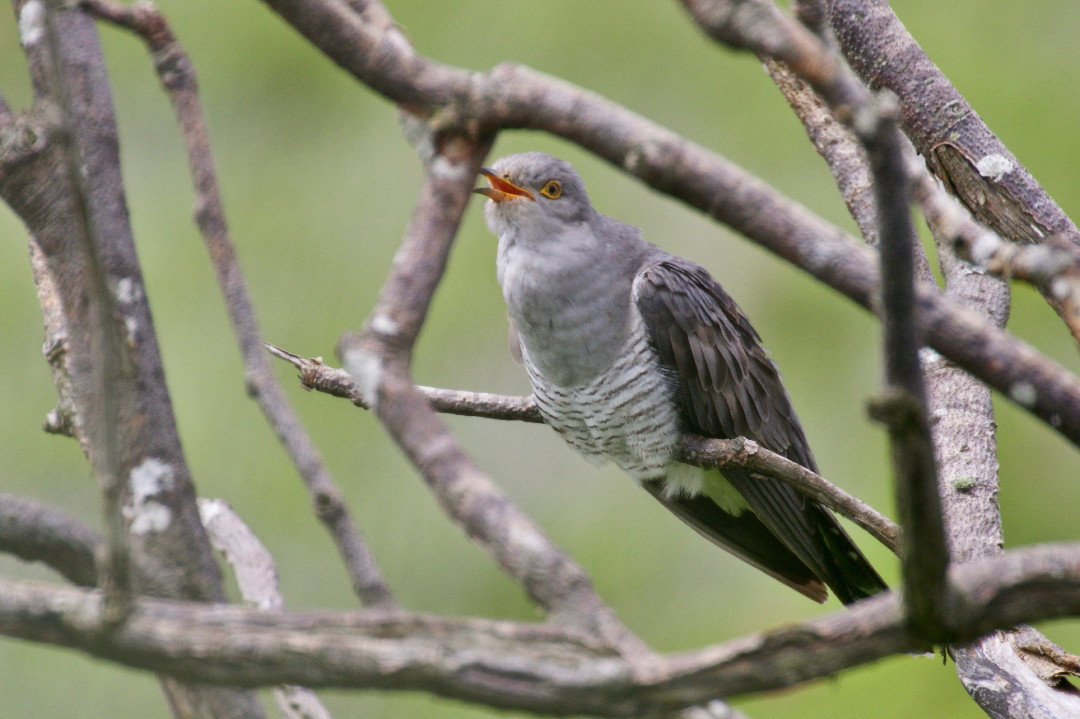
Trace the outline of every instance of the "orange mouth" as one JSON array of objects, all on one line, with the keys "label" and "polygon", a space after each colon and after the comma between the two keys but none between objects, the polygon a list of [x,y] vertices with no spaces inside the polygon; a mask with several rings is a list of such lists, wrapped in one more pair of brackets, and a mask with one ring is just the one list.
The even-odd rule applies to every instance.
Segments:
[{"label": "orange mouth", "polygon": [[484,195],[496,202],[502,202],[520,197],[533,201],[536,200],[529,191],[512,183],[506,179],[497,175],[491,170],[483,167],[480,172],[488,181],[492,187],[474,189],[473,192]]}]

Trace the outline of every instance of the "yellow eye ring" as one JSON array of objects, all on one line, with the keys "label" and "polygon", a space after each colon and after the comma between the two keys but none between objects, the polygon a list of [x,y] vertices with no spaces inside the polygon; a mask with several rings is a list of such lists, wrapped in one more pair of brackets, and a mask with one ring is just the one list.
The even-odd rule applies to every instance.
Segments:
[{"label": "yellow eye ring", "polygon": [[556,180],[551,180],[542,187],[540,191],[543,195],[551,199],[556,199],[560,197],[562,192],[561,184]]}]

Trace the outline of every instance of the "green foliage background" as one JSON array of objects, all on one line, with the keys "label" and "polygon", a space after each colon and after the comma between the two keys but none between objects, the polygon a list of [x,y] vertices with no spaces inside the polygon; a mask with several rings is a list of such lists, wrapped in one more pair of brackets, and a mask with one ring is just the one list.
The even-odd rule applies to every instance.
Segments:
[{"label": "green foliage background", "polygon": [[[360,325],[373,301],[412,209],[420,165],[398,130],[394,108],[332,65],[261,4],[250,0],[159,0],[198,70],[232,230],[267,340],[305,355],[332,356],[338,334]],[[244,392],[241,367],[204,249],[190,221],[191,191],[176,128],[141,43],[113,29],[102,29],[119,118],[130,207],[180,429],[200,495],[228,500],[275,553],[289,609],[356,607],[348,583],[287,459]],[[483,70],[505,60],[517,61],[599,92],[732,159],[833,221],[852,229],[827,171],[755,59],[719,49],[697,32],[676,3],[635,0],[521,2],[400,0],[389,8],[420,51],[443,62]],[[839,609],[835,603],[819,608],[701,540],[613,469],[594,470],[543,427],[447,418],[465,446],[511,496],[586,567],[623,620],[659,650],[683,650]],[[577,164],[599,209],[643,228],[648,239],[707,265],[749,313],[781,366],[825,475],[886,512],[893,509],[882,432],[867,421],[863,405],[879,384],[877,325],[865,312],[751,244],[563,141],[536,132],[501,135],[494,155],[543,148]],[[1000,136],[1068,211],[1077,216],[1080,96],[1080,9],[1073,0],[895,1],[893,6],[926,49]],[[279,371],[404,606],[430,612],[533,619],[537,613],[488,558],[442,517],[425,488],[369,415],[340,400],[303,392],[284,365]],[[0,211],[0,398],[0,490],[28,495],[98,525],[98,493],[76,443],[38,430],[56,397],[41,352],[41,321],[26,260],[25,230],[6,208]],[[526,393],[527,380],[506,352],[504,309],[493,271],[495,244],[474,201],[417,350],[415,374],[421,384],[509,393]],[[167,715],[153,677],[60,650],[0,640],[0,717],[146,717]],[[982,717],[941,659],[902,656],[797,690],[735,701],[754,717]],[[1076,537],[1077,454],[1056,435],[1000,401],[1002,501],[1008,546]],[[496,712],[417,694],[323,692],[335,716],[469,718],[496,716]],[[1018,287],[1012,329],[1075,369],[1076,353],[1054,315],[1028,290]],[[26,107],[30,92],[11,14],[0,20],[0,88],[12,107]],[[886,576],[896,580],[896,561],[864,535],[856,536]],[[55,579],[49,572],[0,557],[3,575]],[[1076,622],[1049,627],[1051,638],[1080,650]]]}]

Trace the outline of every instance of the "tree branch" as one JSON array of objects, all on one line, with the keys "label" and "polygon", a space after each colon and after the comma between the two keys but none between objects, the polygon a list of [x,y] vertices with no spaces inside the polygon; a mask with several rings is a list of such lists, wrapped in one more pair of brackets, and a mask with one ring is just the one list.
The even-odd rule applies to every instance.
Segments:
[{"label": "tree branch", "polygon": [[[41,7],[43,49],[38,57],[39,69],[36,91],[58,109],[54,136],[60,156],[61,171],[76,233],[72,238],[86,274],[81,290],[87,293],[85,374],[81,382],[73,383],[89,460],[101,488],[106,541],[99,579],[105,589],[106,607],[103,616],[106,626],[113,626],[123,621],[133,600],[131,557],[124,503],[129,501],[121,475],[132,466],[124,467],[123,448],[119,437],[122,414],[121,403],[130,390],[122,386],[126,375],[132,375],[132,358],[116,321],[119,314],[101,254],[104,249],[98,230],[101,224],[95,214],[88,174],[84,174],[86,159],[76,132],[77,115],[67,77],[55,9],[52,3],[44,2]],[[23,10],[29,15],[34,12],[24,5]]]},{"label": "tree branch", "polygon": [[103,540],[100,534],[61,511],[22,497],[0,493],[0,552],[6,552],[26,561],[36,561],[44,563],[77,585],[91,587],[98,585],[98,572],[95,559],[96,550]]},{"label": "tree branch", "polygon": [[[46,320],[47,352],[62,399],[77,417],[71,426],[95,467],[108,446],[104,428],[89,425],[101,421],[101,408],[111,403],[116,421],[106,432],[115,432],[117,452],[114,484],[102,487],[108,492],[119,490],[134,592],[215,601],[224,599],[219,572],[197,514],[190,475],[182,454],[132,235],[122,183],[110,91],[93,21],[77,9],[57,9],[53,18],[60,56],[54,66],[70,91],[67,114],[71,141],[78,149],[77,175],[95,180],[84,188],[90,212],[79,210],[79,187],[68,181],[63,138],[56,115],[59,103],[52,83],[46,9],[41,2],[15,0],[36,97],[28,118],[41,140],[23,147],[30,153],[0,171],[0,193],[27,226],[32,237],[31,259]],[[162,681],[175,715],[187,717],[259,717],[263,713],[252,695],[220,688],[185,685],[166,678]],[[112,373],[107,404],[99,394],[101,373]],[[79,237],[96,243],[93,253]],[[114,345],[108,354],[101,351],[101,343]],[[110,356],[120,361],[103,364]]]},{"label": "tree branch", "polygon": [[365,605],[387,607],[395,602],[367,545],[351,517],[340,490],[282,390],[262,349],[257,319],[227,226],[194,69],[161,14],[149,3],[126,6],[107,0],[83,0],[81,5],[103,19],[133,31],[146,42],[154,61],[155,69],[173,105],[186,148],[196,196],[195,221],[208,249],[244,363],[247,387],[301,475],[316,514],[328,530],[348,572],[355,592]]},{"label": "tree branch", "polygon": [[[898,552],[901,531],[896,524],[856,498],[807,469],[744,438],[724,440],[685,435],[683,439],[678,461],[707,468],[740,467],[760,472],[784,481],[799,491],[856,523],[892,551]],[[425,397],[436,412],[500,420],[512,420],[543,423],[531,397],[515,397],[418,386],[416,390]],[[357,406],[368,409],[351,377],[345,371],[327,366],[318,358],[308,359],[267,344],[271,354],[290,363],[300,371],[300,379],[303,387],[350,400]]]},{"label": "tree branch", "polygon": [[1077,248],[1054,234],[1043,239],[1040,245],[1018,245],[1004,240],[994,232],[982,228],[972,221],[968,220],[950,231],[943,226],[939,231],[947,237],[951,236],[953,249],[960,257],[993,275],[1007,280],[1014,278],[1028,282],[1046,296],[1054,299],[1059,304],[1059,313],[1076,341],[1080,341],[1080,255]]},{"label": "tree branch", "polygon": [[[417,386],[416,390],[425,398],[436,412],[465,416],[503,420],[514,420],[535,423],[544,423],[542,418],[531,397],[518,397]],[[308,390],[315,390],[349,400],[355,405],[364,409],[371,409],[348,372],[324,364],[321,358],[305,358],[269,344],[263,344],[269,353],[291,364],[299,370],[301,386]]]},{"label": "tree branch", "polygon": [[[853,69],[873,88],[888,88],[899,98],[902,126],[934,173],[980,223],[994,230],[1000,236],[1019,243],[1040,243],[1047,235],[1059,234],[1073,244],[1080,244],[1080,232],[1072,221],[984,123],[976,112],[926,55],[892,11],[886,0],[828,0],[830,22],[842,49]],[[1059,304],[1051,292],[1046,298],[1057,309]]]},{"label": "tree branch", "polygon": [[[419,113],[437,117],[439,127],[473,129],[539,128],[573,141],[660,191],[677,198],[723,222],[872,311],[879,278],[874,252],[859,248],[854,239],[731,163],[610,101],[565,82],[516,65],[504,64],[483,75],[443,65],[416,54],[396,29],[384,32],[368,26],[341,4],[320,0],[263,0],[340,66],[390,99]],[[919,286],[917,298],[926,343],[1049,424],[1072,441],[1080,444],[1080,380],[1023,342],[979,320],[929,288]],[[1009,391],[1019,384],[1035,388],[1016,399]]]},{"label": "tree branch", "polygon": [[918,351],[922,344],[915,301],[914,254],[912,249],[916,237],[910,217],[903,141],[887,103],[874,98],[836,56],[810,31],[781,14],[772,3],[761,0],[682,0],[694,20],[709,36],[731,47],[748,50],[784,63],[819,93],[835,114],[847,123],[866,148],[873,177],[880,248],[881,308],[884,336],[886,389],[873,414],[889,427],[899,513],[905,532],[902,557],[905,604],[918,631],[931,640],[945,635],[948,586],[944,583],[949,559],[937,489],[935,460],[925,406],[926,402]]},{"label": "tree branch", "polygon": [[[277,568],[270,553],[255,535],[226,502],[199,498],[200,516],[214,547],[222,553],[233,568],[238,587],[246,604],[259,609],[279,611],[285,607],[279,584]],[[273,688],[275,700],[286,719],[330,719],[329,713],[323,706],[313,691],[305,687],[287,684]]]},{"label": "tree branch", "polygon": [[[367,610],[349,613],[279,613],[224,606],[140,598],[126,625],[104,638],[93,630],[102,606],[100,592],[0,581],[0,633],[80,649],[94,656],[195,681],[260,686],[284,683],[312,686],[419,690],[505,708],[560,715],[639,716],[669,712],[715,698],[783,688],[894,654],[925,649],[925,642],[908,632],[897,596],[887,593],[801,625],[749,637],[687,653],[661,656],[643,670],[566,625],[534,625],[474,619],[448,619],[405,613]],[[1029,548],[951,568],[950,578],[957,591],[955,641],[968,640],[1016,622],[1080,615],[1080,543]]]}]

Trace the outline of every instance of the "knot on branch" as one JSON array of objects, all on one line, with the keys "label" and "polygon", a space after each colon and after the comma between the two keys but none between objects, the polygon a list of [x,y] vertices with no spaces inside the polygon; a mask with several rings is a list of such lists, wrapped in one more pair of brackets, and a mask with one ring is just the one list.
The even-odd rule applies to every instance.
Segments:
[{"label": "knot on branch", "polygon": [[884,425],[894,432],[905,432],[913,430],[921,431],[921,428],[927,426],[924,407],[921,401],[906,390],[895,386],[885,388],[879,396],[871,398],[868,402],[867,409],[870,418]]},{"label": "knot on branch", "polygon": [[731,439],[716,439],[706,438],[695,435],[684,435],[680,442],[680,453],[683,461],[699,466],[725,467],[738,466],[746,466],[758,452],[759,446],[757,442],[743,437]]},{"label": "knot on branch", "polygon": [[7,174],[8,169],[13,167],[34,157],[46,149],[48,142],[48,135],[47,124],[43,123],[37,118],[29,114],[16,115],[9,121],[0,126],[0,171],[0,176]]}]

